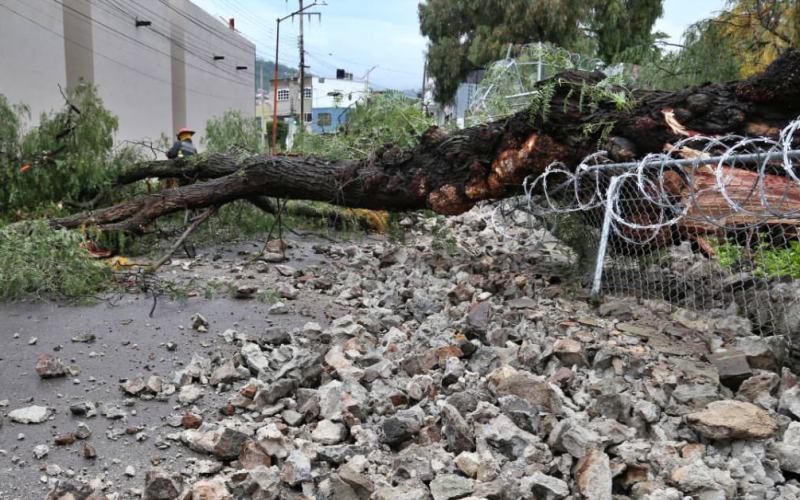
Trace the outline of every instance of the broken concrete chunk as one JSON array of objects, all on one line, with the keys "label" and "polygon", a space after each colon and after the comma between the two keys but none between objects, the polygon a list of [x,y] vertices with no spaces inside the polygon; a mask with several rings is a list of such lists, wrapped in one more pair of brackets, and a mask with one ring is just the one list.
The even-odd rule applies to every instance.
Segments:
[{"label": "broken concrete chunk", "polygon": [[731,400],[724,400],[709,403],[703,411],[686,415],[686,422],[693,429],[707,438],[716,440],[739,439],[766,439],[777,433],[777,423],[766,411],[750,403]]},{"label": "broken concrete chunk", "polygon": [[42,406],[35,405],[27,407],[14,410],[9,413],[8,416],[14,422],[25,424],[39,424],[48,420],[52,413],[51,409]]},{"label": "broken concrete chunk", "polygon": [[727,387],[734,391],[738,389],[742,382],[751,376],[752,372],[746,356],[743,352],[735,350],[725,350],[716,352],[708,356],[710,361],[718,371],[720,382]]}]

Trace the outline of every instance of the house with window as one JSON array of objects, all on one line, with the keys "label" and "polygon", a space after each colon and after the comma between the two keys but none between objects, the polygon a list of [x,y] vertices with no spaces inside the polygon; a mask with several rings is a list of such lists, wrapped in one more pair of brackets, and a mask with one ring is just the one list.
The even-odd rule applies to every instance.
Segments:
[{"label": "house with window", "polygon": [[312,79],[313,91],[312,95],[311,130],[315,133],[333,133],[346,123],[348,114],[356,104],[366,99],[370,90],[366,81],[354,80],[351,74],[339,69],[335,78],[315,76]]},{"label": "house with window", "polygon": [[[297,118],[300,112],[300,105],[301,93],[298,78],[284,78],[278,80],[277,100],[276,102],[278,118],[284,120]],[[306,75],[303,90],[304,108],[305,114],[304,121],[306,125],[312,121],[312,100],[313,96],[312,81],[314,77],[310,75]],[[272,80],[270,89],[266,89],[266,101],[269,105],[271,112],[274,98],[274,80]]]}]

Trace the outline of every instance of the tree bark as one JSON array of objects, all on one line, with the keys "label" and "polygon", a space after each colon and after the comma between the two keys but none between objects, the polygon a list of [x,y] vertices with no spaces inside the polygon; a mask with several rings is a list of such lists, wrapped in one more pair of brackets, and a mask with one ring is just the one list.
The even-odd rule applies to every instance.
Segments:
[{"label": "tree bark", "polygon": [[779,58],[764,73],[744,81],[691,87],[677,92],[635,91],[622,110],[609,94],[595,94],[593,99],[585,98],[603,74],[569,71],[541,83],[539,87],[553,92],[545,114],[539,109],[525,110],[505,119],[449,133],[433,126],[421,136],[418,145],[407,150],[388,144],[361,161],[328,162],[320,158],[260,155],[238,160],[234,155],[212,155],[180,161],[148,162],[120,175],[120,184],[148,177],[175,177],[187,180],[204,180],[120,203],[114,206],[51,221],[54,226],[71,228],[86,224],[135,231],[158,217],[189,208],[199,208],[262,196],[322,201],[346,207],[401,211],[429,209],[444,215],[460,214],[481,201],[499,199],[520,193],[524,177],[539,175],[548,165],[558,160],[571,167],[600,146],[616,160],[631,160],[660,150],[688,134],[721,134],[776,135],[785,124],[800,115],[800,51],[792,49]]}]

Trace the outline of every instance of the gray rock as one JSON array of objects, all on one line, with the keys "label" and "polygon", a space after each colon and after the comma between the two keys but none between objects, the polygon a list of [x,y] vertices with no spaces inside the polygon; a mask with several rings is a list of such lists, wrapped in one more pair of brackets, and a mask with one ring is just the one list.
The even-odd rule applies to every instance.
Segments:
[{"label": "gray rock", "polygon": [[483,301],[471,304],[468,310],[466,318],[466,324],[469,330],[481,336],[485,335],[488,329],[491,317],[491,306],[489,302]]},{"label": "gray rock", "polygon": [[82,440],[87,439],[93,434],[90,429],[85,423],[81,422],[76,425],[75,437]]},{"label": "gray rock", "polygon": [[272,315],[278,315],[287,314],[289,311],[288,306],[284,302],[278,301],[271,305],[268,309],[268,313]]},{"label": "gray rock", "polygon": [[678,486],[684,493],[696,495],[697,498],[720,499],[733,498],[736,491],[736,483],[731,477],[729,472],[718,469],[713,469],[704,464],[702,460],[696,459],[688,464],[677,468],[670,473],[670,481]]},{"label": "gray rock", "polygon": [[232,460],[238,458],[243,444],[250,439],[250,436],[242,432],[227,427],[216,433],[216,438],[210,451],[216,456],[224,460]]},{"label": "gray rock", "polygon": [[444,424],[443,431],[448,444],[447,449],[453,453],[458,454],[465,451],[470,451],[475,448],[474,435],[471,427],[461,415],[456,408],[444,402],[441,407],[442,423]]},{"label": "gray rock", "polygon": [[398,416],[392,416],[384,420],[381,427],[382,431],[382,441],[393,446],[398,445],[411,439],[419,432],[421,425],[415,418]]},{"label": "gray rock", "polygon": [[595,450],[591,450],[577,462],[574,474],[576,482],[581,495],[588,500],[612,500],[612,476],[609,457],[601,451]]},{"label": "gray rock", "polygon": [[494,390],[498,397],[510,395],[518,396],[533,405],[540,406],[552,411],[557,407],[557,403],[554,397],[552,389],[543,377],[536,376],[526,371],[520,371],[506,365],[491,372],[488,376]]},{"label": "gray rock", "polygon": [[759,336],[749,336],[737,338],[735,344],[737,350],[741,352],[746,356],[749,366],[754,369],[773,370],[778,370],[786,356],[786,350],[785,341],[782,337],[774,338],[763,338]]},{"label": "gray rock", "polygon": [[569,495],[569,488],[566,482],[554,477],[536,471],[529,476],[523,478],[522,483],[523,489],[531,491],[536,499],[549,500],[559,500]]},{"label": "gray rock", "polygon": [[452,394],[445,401],[456,408],[463,417],[474,411],[477,407],[479,399],[475,394],[471,392],[464,391]]},{"label": "gray rock", "polygon": [[434,477],[432,465],[432,454],[430,449],[416,444],[411,444],[402,450],[398,455],[394,457],[392,468],[393,468],[392,477],[399,483],[407,483],[410,481],[420,481],[424,483],[429,483]]},{"label": "gray rock", "polygon": [[800,419],[800,385],[796,385],[786,390],[780,395],[779,404],[779,410],[793,416],[796,419]]},{"label": "gray rock", "polygon": [[481,466],[481,459],[478,453],[464,451],[455,457],[455,463],[459,470],[467,476],[474,478],[478,473]]},{"label": "gray rock", "polygon": [[397,486],[388,486],[380,488],[375,492],[375,500],[428,500],[431,498],[427,488],[423,485],[415,486],[407,484],[402,484]]},{"label": "gray rock", "polygon": [[365,475],[358,471],[355,467],[351,465],[352,461],[351,462],[342,466],[338,470],[338,478],[349,487],[355,494],[355,498],[358,500],[369,500],[371,497],[374,490],[374,486],[370,480]]},{"label": "gray rock", "polygon": [[540,441],[536,436],[525,431],[517,427],[510,418],[504,415],[499,415],[484,424],[476,426],[476,437],[480,437],[484,439],[501,453],[512,460],[522,457],[526,448]]},{"label": "gray rock", "polygon": [[750,377],[752,373],[747,357],[743,352],[735,350],[725,350],[716,352],[708,356],[709,360],[715,367],[719,374],[719,378],[721,383],[732,390],[736,391],[744,380]]},{"label": "gray rock", "polygon": [[796,474],[800,474],[800,422],[791,422],[785,432],[782,441],[772,445],[772,450],[778,461],[782,470]]},{"label": "gray rock", "polygon": [[678,385],[672,393],[672,400],[678,405],[683,406],[684,410],[674,407],[667,409],[673,414],[677,413],[680,414],[688,411],[701,409],[709,403],[717,400],[720,398],[718,389],[714,385],[701,383],[702,384],[684,384]]},{"label": "gray rock", "polygon": [[9,419],[15,422],[25,424],[39,424],[48,420],[52,413],[51,409],[42,406],[35,405],[18,409],[11,411],[8,415]]},{"label": "gray rock", "polygon": [[439,474],[430,483],[430,490],[434,500],[448,500],[462,498],[471,494],[473,490],[474,480],[465,477],[453,474]]},{"label": "gray rock", "polygon": [[269,364],[269,360],[264,354],[256,343],[245,343],[242,347],[240,351],[242,358],[250,369],[257,374],[264,372],[269,372],[270,369]]},{"label": "gray rock", "polygon": [[587,364],[586,358],[582,344],[574,339],[557,339],[553,346],[553,353],[561,362],[563,366],[570,367],[575,365],[582,366]]},{"label": "gray rock", "polygon": [[777,401],[773,396],[780,383],[780,378],[776,373],[768,372],[764,372],[750,377],[743,382],[736,393],[736,399],[750,402],[766,408],[774,408],[773,402]]},{"label": "gray rock", "polygon": [[190,319],[192,328],[200,332],[207,332],[207,328],[209,324],[208,320],[200,313],[195,313],[197,314],[192,315]]},{"label": "gray rock", "polygon": [[566,419],[559,422],[552,430],[548,438],[548,445],[555,450],[565,451],[576,458],[581,458],[587,455],[594,449],[600,447],[603,442],[603,437],[593,430],[573,419]]},{"label": "gray rock", "polygon": [[291,344],[292,339],[290,334],[285,328],[279,327],[272,327],[266,329],[264,333],[258,338],[259,343],[272,346]]},{"label": "gray rock", "polygon": [[339,443],[346,437],[347,431],[346,427],[342,424],[333,422],[329,420],[320,420],[311,435],[311,439],[324,445],[333,445]]},{"label": "gray rock", "polygon": [[237,367],[232,360],[229,360],[224,363],[215,369],[211,375],[210,384],[213,386],[223,383],[229,384],[239,380],[246,380],[250,374],[246,368],[242,367]]},{"label": "gray rock", "polygon": [[294,450],[290,452],[281,469],[280,476],[281,480],[291,486],[295,486],[303,482],[311,481],[311,461],[301,450]]},{"label": "gray rock", "polygon": [[464,374],[464,366],[460,359],[452,357],[445,360],[445,367],[442,379],[442,386],[447,387],[457,382]]},{"label": "gray rock", "polygon": [[140,377],[136,377],[138,378],[129,379],[120,385],[122,391],[129,395],[136,396],[143,392],[146,388],[144,380]]},{"label": "gray rock", "polygon": [[44,458],[48,454],[50,450],[48,446],[43,444],[39,445],[38,445],[33,448],[33,454],[36,459],[40,459]]},{"label": "gray rock", "polygon": [[190,404],[195,402],[203,396],[203,390],[201,386],[196,384],[182,386],[179,392],[178,399],[181,403],[186,404]]}]

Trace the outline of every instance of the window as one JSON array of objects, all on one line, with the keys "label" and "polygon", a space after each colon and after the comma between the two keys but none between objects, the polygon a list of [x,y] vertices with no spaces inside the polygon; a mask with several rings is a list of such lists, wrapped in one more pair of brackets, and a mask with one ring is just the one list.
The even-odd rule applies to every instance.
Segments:
[{"label": "window", "polygon": [[317,118],[317,125],[321,127],[323,127],[330,126],[332,122],[332,117],[331,113],[319,113],[318,117]]},{"label": "window", "polygon": [[278,101],[288,101],[290,97],[290,93],[288,89],[279,89],[277,94],[278,98]]},{"label": "window", "polygon": [[305,115],[305,119],[304,121],[309,123],[312,122],[312,114],[310,113],[306,113]]},{"label": "window", "polygon": [[305,87],[304,90],[304,98],[307,99],[311,99],[313,94],[312,93],[312,88],[310,87]]}]

